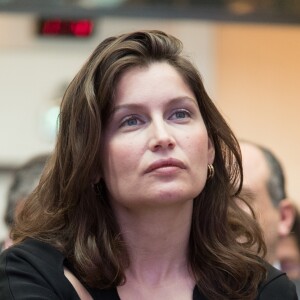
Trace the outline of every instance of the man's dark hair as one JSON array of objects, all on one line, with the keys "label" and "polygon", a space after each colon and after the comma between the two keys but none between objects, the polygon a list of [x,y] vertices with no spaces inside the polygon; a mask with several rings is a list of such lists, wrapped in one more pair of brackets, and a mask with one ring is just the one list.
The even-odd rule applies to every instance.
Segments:
[{"label": "man's dark hair", "polygon": [[13,175],[13,179],[8,191],[6,211],[4,217],[5,224],[10,228],[13,224],[16,210],[17,206],[21,201],[25,200],[38,184],[40,177],[45,165],[48,155],[41,155],[34,158],[27,162],[23,165],[16,169]]},{"label": "man's dark hair", "polygon": [[268,192],[271,198],[272,202],[275,207],[278,207],[280,201],[286,198],[285,179],[283,168],[279,160],[278,159],[271,150],[259,145],[254,145],[256,146],[261,150],[265,158],[270,171],[270,175],[268,180],[267,182],[267,186]]}]

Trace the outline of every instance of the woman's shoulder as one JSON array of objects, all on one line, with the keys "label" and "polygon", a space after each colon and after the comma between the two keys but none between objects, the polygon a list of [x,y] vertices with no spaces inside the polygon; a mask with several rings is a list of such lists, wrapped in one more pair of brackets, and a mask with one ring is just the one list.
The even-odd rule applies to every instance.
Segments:
[{"label": "woman's shoulder", "polygon": [[5,250],[1,255],[1,256],[10,258],[16,256],[28,260],[34,259],[35,262],[39,262],[43,264],[59,264],[63,265],[64,257],[62,253],[55,248],[49,244],[32,238],[28,238],[23,241]]},{"label": "woman's shoulder", "polygon": [[0,294],[6,299],[40,298],[49,299],[79,299],[76,293],[69,282],[64,275],[64,271],[63,267],[65,258],[61,252],[49,244],[33,239],[27,239],[22,242],[7,249],[0,255]]},{"label": "woman's shoulder", "polygon": [[298,299],[295,286],[285,273],[277,269],[269,264],[266,264],[267,272],[267,277],[265,281],[260,285],[257,299],[260,300],[278,299],[279,300],[296,300]]}]

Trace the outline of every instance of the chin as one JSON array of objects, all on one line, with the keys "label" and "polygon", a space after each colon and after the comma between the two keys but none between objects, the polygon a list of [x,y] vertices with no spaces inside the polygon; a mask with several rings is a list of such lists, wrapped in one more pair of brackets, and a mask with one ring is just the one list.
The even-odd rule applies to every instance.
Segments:
[{"label": "chin", "polygon": [[187,201],[192,200],[197,196],[200,194],[199,190],[195,191],[194,189],[190,190],[178,189],[174,189],[170,190],[160,190],[153,198],[157,200],[156,201],[167,203],[174,202],[178,202],[178,203]]}]

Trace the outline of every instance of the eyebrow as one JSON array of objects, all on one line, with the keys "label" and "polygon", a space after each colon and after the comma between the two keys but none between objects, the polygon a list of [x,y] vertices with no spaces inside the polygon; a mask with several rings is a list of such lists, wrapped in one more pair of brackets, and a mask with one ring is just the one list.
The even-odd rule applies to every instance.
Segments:
[{"label": "eyebrow", "polygon": [[[120,110],[125,109],[141,109],[143,106],[143,104],[133,103],[127,103],[129,104],[119,105],[115,106],[112,110],[112,114],[113,114]],[[188,97],[177,97],[171,99],[167,102],[167,106],[170,106],[174,104],[187,101],[192,102],[198,106],[198,103],[196,99]]]}]

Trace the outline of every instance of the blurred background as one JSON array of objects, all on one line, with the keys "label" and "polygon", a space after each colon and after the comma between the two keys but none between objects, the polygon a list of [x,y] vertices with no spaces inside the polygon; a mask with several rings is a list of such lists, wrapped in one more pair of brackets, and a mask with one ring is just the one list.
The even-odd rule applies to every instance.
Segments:
[{"label": "blurred background", "polygon": [[34,156],[52,151],[55,142],[56,122],[61,98],[67,85],[99,42],[108,36],[139,29],[159,29],[175,35],[183,41],[186,53],[198,67],[209,94],[223,114],[238,138],[256,142],[271,148],[282,162],[286,173],[288,193],[300,208],[300,186],[299,182],[300,162],[300,98],[300,1],[296,0],[163,0],[157,1],[125,0],[0,0],[0,167],[0,238],[7,232],[2,217],[6,204],[6,195],[12,176],[13,170]]}]

